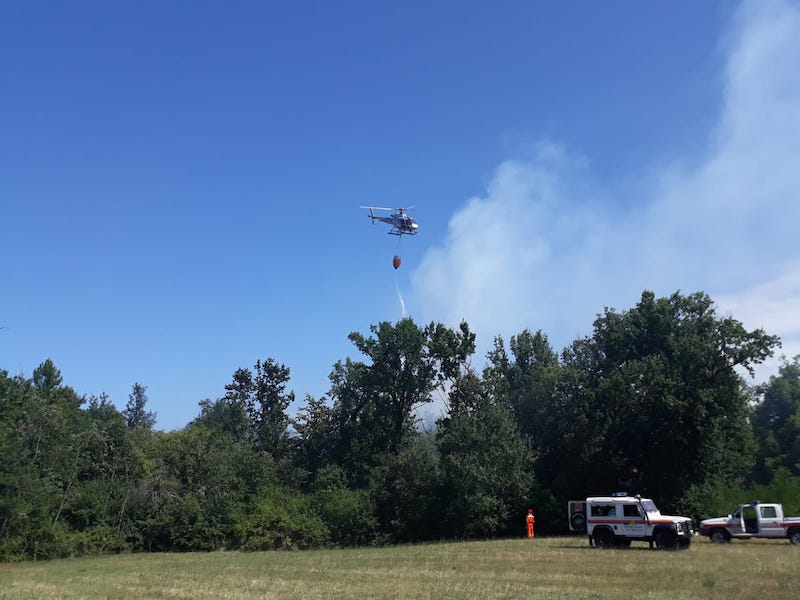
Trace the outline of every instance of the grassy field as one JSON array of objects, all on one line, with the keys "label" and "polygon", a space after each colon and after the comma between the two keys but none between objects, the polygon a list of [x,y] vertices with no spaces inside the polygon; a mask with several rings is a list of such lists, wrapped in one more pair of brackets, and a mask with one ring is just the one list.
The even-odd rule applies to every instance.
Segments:
[{"label": "grassy field", "polygon": [[629,550],[604,550],[589,548],[584,537],[558,537],[481,542],[432,544],[372,549],[318,550],[309,552],[141,554],[0,565],[0,599],[204,599],[429,598],[440,600],[462,598],[500,599],[511,598],[751,598],[760,600],[800,598],[800,548],[783,541],[740,541],[716,546],[698,537],[687,552],[650,551],[645,544],[635,544]]}]

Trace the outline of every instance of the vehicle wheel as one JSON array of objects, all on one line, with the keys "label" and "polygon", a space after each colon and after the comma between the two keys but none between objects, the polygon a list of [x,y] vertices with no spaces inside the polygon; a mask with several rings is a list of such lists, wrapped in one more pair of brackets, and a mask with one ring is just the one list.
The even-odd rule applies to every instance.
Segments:
[{"label": "vehicle wheel", "polygon": [[594,540],[597,547],[602,548],[612,548],[614,545],[614,537],[611,531],[605,528],[596,529],[594,533]]},{"label": "vehicle wheel", "polygon": [[682,550],[686,550],[690,548],[691,540],[689,539],[680,539],[678,542],[678,549]]},{"label": "vehicle wheel", "polygon": [[677,546],[677,535],[673,531],[667,530],[663,530],[658,532],[656,536],[656,543],[659,549],[668,550],[674,550]]},{"label": "vehicle wheel", "polygon": [[577,531],[582,532],[586,531],[586,519],[585,515],[581,512],[575,512],[570,518],[570,522],[573,529]]},{"label": "vehicle wheel", "polygon": [[719,528],[711,531],[709,537],[710,541],[713,543],[726,543],[730,542],[730,538],[724,530]]},{"label": "vehicle wheel", "polygon": [[794,529],[789,532],[789,539],[791,543],[796,545],[800,545],[800,529]]}]

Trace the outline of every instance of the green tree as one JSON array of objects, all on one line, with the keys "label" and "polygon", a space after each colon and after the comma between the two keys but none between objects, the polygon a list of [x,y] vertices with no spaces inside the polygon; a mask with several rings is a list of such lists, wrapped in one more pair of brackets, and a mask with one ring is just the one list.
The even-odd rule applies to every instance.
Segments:
[{"label": "green tree", "polygon": [[800,476],[800,354],[790,362],[784,358],[777,375],[771,376],[768,382],[757,388],[758,401],[755,407],[752,424],[758,448],[754,478],[757,483],[766,484],[773,478],[777,470],[782,467],[795,477]]},{"label": "green tree", "polygon": [[763,361],[780,342],[760,329],[748,331],[732,317],[718,317],[710,297],[702,293],[658,299],[647,290],[634,308],[619,314],[609,308],[595,320],[593,336],[578,340],[563,353],[565,369],[560,386],[571,389],[571,398],[578,408],[575,421],[566,426],[581,430],[576,437],[583,443],[580,458],[581,466],[570,476],[583,481],[588,493],[603,492],[626,486],[660,499],[666,505],[699,512],[717,487],[735,483],[749,470],[753,449],[745,384],[735,370],[738,366],[752,372],[753,366]]},{"label": "green tree", "polygon": [[439,456],[434,433],[429,432],[419,432],[409,437],[397,454],[387,457],[386,463],[371,472],[370,490],[382,540],[395,543],[421,541],[441,538],[444,533],[442,522],[447,507],[443,499],[443,490]]},{"label": "green tree", "polygon": [[432,401],[433,391],[446,381],[457,377],[462,367],[474,351],[474,337],[465,322],[461,324],[459,333],[440,324],[433,323],[421,329],[408,317],[393,325],[386,321],[370,328],[374,336],[366,337],[356,332],[350,334],[349,338],[359,350],[371,361],[362,371],[361,386],[372,406],[377,424],[384,433],[383,441],[391,452],[397,449],[404,435],[413,424],[411,417],[416,408]]},{"label": "green tree", "polygon": [[225,386],[226,391],[224,403],[215,407],[217,416],[224,419],[235,436],[240,436],[242,427],[240,416],[243,408],[249,418],[249,434],[255,446],[259,449],[265,450],[277,457],[284,453],[288,436],[287,431],[289,420],[286,410],[294,400],[294,392],[286,393],[286,387],[290,377],[290,369],[270,358],[264,361],[258,360],[254,366],[255,374],[248,369],[238,369],[234,374],[232,382]]},{"label": "green tree", "polygon": [[535,437],[538,433],[543,409],[554,392],[559,366],[558,356],[550,345],[547,335],[540,330],[533,334],[527,329],[518,335],[510,338],[511,358],[506,352],[502,338],[496,337],[493,350],[488,354],[489,365],[484,372],[484,381],[491,386],[493,394],[498,397],[506,397],[514,413],[515,418],[523,434]]},{"label": "green tree", "polygon": [[448,415],[438,421],[437,444],[441,457],[445,508],[443,512],[443,528],[448,536],[480,538],[512,533],[518,529],[535,490],[534,455],[521,436],[505,399],[492,397],[475,375],[467,373],[451,388]]},{"label": "green tree", "polygon": [[345,474],[340,467],[329,465],[319,469],[308,495],[317,513],[328,528],[331,543],[340,546],[354,546],[368,544],[375,540],[378,530],[378,523],[375,513],[375,507],[368,489],[352,489],[348,486]]},{"label": "green tree", "polygon": [[32,376],[32,382],[37,391],[45,395],[52,393],[61,386],[63,379],[60,370],[57,369],[52,359],[48,358],[35,369]]},{"label": "green tree", "polygon": [[253,422],[260,448],[280,454],[284,449],[287,436],[287,431],[289,420],[286,410],[294,400],[295,396],[293,390],[287,394],[285,390],[290,377],[290,369],[270,358],[263,362],[257,361],[255,367],[255,375],[254,379],[256,407],[251,413],[251,421]]},{"label": "green tree", "polygon": [[80,474],[88,460],[87,448],[92,433],[84,414],[80,409],[83,399],[77,395],[72,388],[61,385],[62,379],[60,371],[54,367],[52,360],[48,359],[34,370],[32,379],[43,409],[41,427],[36,444],[36,451],[40,474],[49,481],[57,499],[55,503],[50,509],[53,528],[57,525],[64,509],[74,490]]},{"label": "green tree", "polygon": [[149,398],[146,395],[146,386],[134,382],[125,411],[122,412],[126,419],[126,424],[129,429],[138,429],[151,430],[156,422],[156,414],[145,409]]},{"label": "green tree", "polygon": [[496,337],[493,350],[488,354],[489,363],[483,374],[484,383],[491,394],[498,399],[505,399],[512,410],[520,431],[533,447],[542,452],[541,459],[537,461],[537,473],[542,481],[552,482],[558,475],[563,458],[559,456],[555,462],[550,459],[559,455],[565,441],[561,435],[564,396],[560,386],[564,373],[556,353],[552,348],[546,335],[540,329],[532,335],[528,329],[510,339],[510,357],[506,351],[502,338]]},{"label": "green tree", "polygon": [[[359,413],[349,402],[350,396],[340,396],[334,405],[325,397],[317,398],[307,394],[305,403],[292,423],[297,435],[293,440],[293,456],[297,467],[313,479],[324,469],[334,467],[344,473],[352,473],[356,470],[348,460],[355,457],[347,453],[354,433],[359,425]],[[334,374],[343,369],[340,360],[334,367]]]},{"label": "green tree", "polygon": [[199,404],[201,411],[200,415],[189,426],[203,426],[213,430],[218,430],[228,433],[238,443],[250,443],[250,420],[244,402],[238,400],[234,397],[227,396],[213,401],[208,399],[202,400]]},{"label": "green tree", "polygon": [[142,503],[138,491],[144,472],[144,458],[147,445],[150,441],[150,431],[141,429],[129,429],[125,415],[118,411],[105,394],[98,397],[90,397],[86,411],[92,432],[87,450],[90,466],[83,472],[84,484],[70,511],[70,520],[76,527],[85,528],[100,525],[106,525],[113,528],[122,535],[135,535],[134,519],[141,516]]},{"label": "green tree", "polygon": [[295,424],[303,449],[301,462],[313,473],[315,469],[328,465],[340,466],[346,473],[350,484],[360,489],[368,485],[372,470],[391,460],[413,436],[416,409],[432,401],[434,391],[457,376],[474,350],[474,336],[463,322],[457,332],[434,322],[421,329],[409,317],[395,323],[383,322],[370,328],[372,336],[368,337],[355,332],[348,337],[369,362],[348,359],[336,363],[330,376],[331,384],[329,399],[309,400]]},{"label": "green tree", "polygon": [[47,509],[43,502],[50,490],[40,476],[31,447],[28,425],[30,412],[36,404],[37,395],[31,381],[21,376],[8,377],[8,372],[0,369],[0,561],[28,557],[28,540],[34,537],[36,531],[49,529]]},{"label": "green tree", "polygon": [[0,388],[2,409],[0,413],[0,450],[4,466],[0,471],[0,508],[3,518],[0,542],[2,555],[33,558],[45,558],[69,554],[70,510],[81,493],[88,470],[92,468],[91,447],[94,433],[89,420],[80,408],[84,400],[72,388],[62,385],[61,373],[48,358],[35,369],[30,380],[20,377],[9,379],[4,371]]},{"label": "green tree", "polygon": [[268,454],[254,449],[248,444],[237,443],[229,433],[199,425],[193,425],[186,429],[156,436],[147,461],[147,471],[141,486],[150,505],[142,525],[145,548],[149,550],[208,550],[226,547],[233,542],[238,519],[245,518],[251,505],[264,489],[279,485],[276,479],[273,458]]}]

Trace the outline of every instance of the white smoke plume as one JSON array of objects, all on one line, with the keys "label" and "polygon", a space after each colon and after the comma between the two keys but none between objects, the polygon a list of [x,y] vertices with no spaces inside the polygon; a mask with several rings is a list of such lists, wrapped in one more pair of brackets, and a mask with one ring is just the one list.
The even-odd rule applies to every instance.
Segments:
[{"label": "white smoke plume", "polygon": [[424,320],[440,320],[454,326],[464,318],[478,335],[480,360],[496,334],[511,336],[527,328],[546,332],[557,351],[577,337],[591,333],[593,318],[607,306],[622,310],[634,305],[645,288],[660,295],[706,291],[716,300],[722,313],[730,313],[749,328],[762,327],[782,337],[788,357],[800,352],[800,245],[797,241],[800,210],[800,55],[800,8],[795,2],[743,2],[725,40],[724,101],[714,129],[694,146],[710,149],[693,163],[678,155],[671,164],[645,164],[629,198],[614,196],[612,182],[589,182],[587,162],[556,143],[542,141],[531,158],[500,163],[483,196],[471,198],[450,218],[446,240],[428,251],[411,277],[415,303]]}]

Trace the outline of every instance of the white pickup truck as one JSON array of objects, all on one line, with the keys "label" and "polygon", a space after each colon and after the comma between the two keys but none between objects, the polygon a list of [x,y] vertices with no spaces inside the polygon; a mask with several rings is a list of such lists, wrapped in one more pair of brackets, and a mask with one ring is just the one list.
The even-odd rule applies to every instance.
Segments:
[{"label": "white pickup truck", "polygon": [[711,541],[717,543],[726,543],[735,538],[740,539],[760,538],[789,539],[792,544],[800,544],[800,517],[784,517],[782,504],[754,502],[738,505],[733,512],[725,517],[712,518],[701,521],[700,526],[700,534],[708,536]]}]

